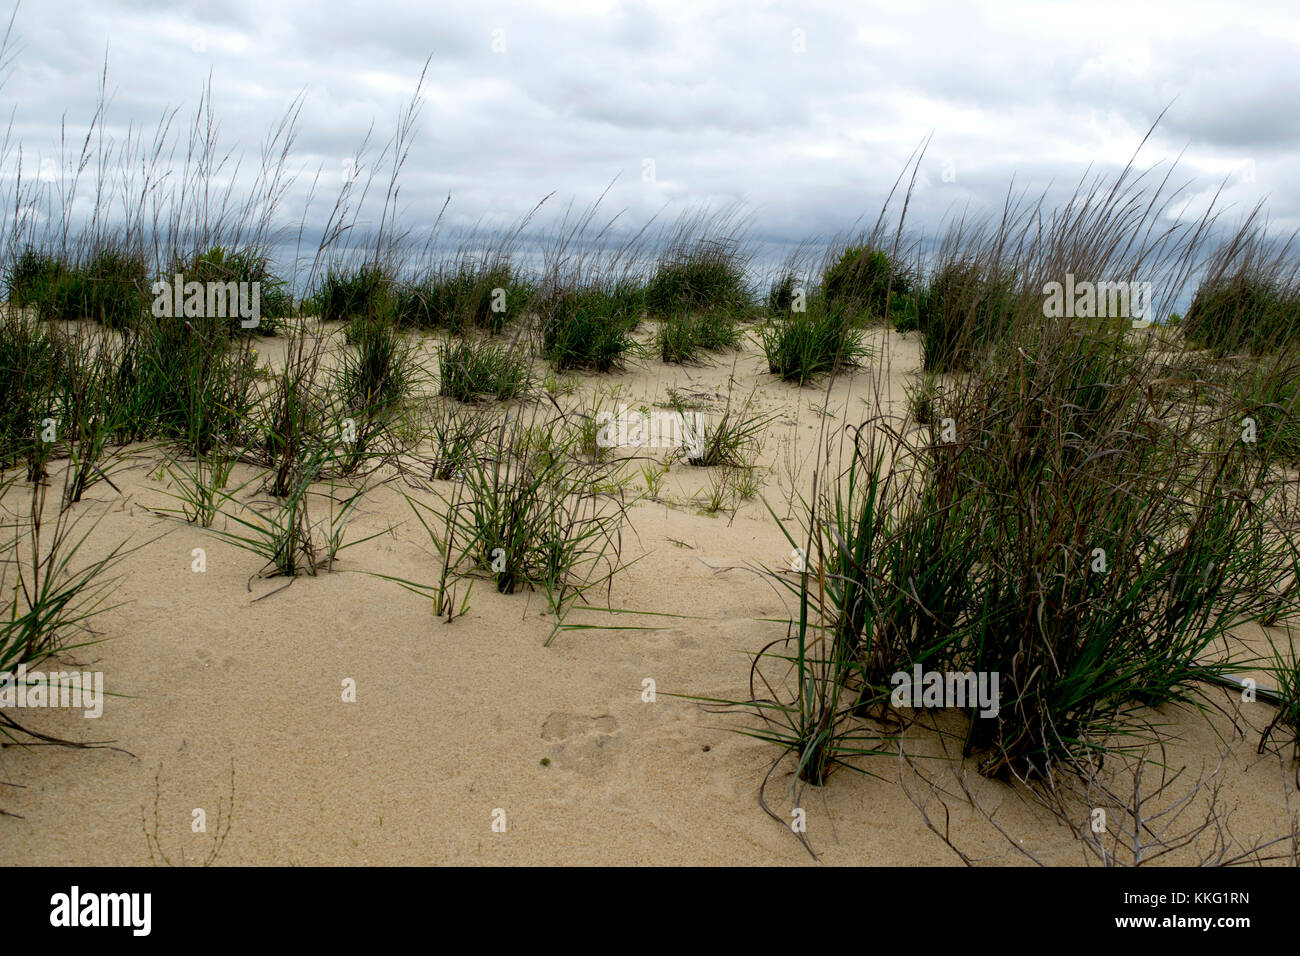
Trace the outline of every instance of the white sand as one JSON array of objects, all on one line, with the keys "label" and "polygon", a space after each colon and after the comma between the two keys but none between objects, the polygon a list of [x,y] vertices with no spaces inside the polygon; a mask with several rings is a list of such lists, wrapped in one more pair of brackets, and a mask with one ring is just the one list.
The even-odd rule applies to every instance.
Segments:
[{"label": "white sand", "polygon": [[[469,614],[449,625],[433,618],[429,602],[358,570],[435,581],[436,557],[395,484],[369,493],[348,535],[355,538],[395,525],[395,531],[345,552],[335,569],[254,604],[284,581],[255,579],[259,558],[148,509],[169,506],[152,453],[112,475],[125,494],[97,484],[79,508],[102,517],[92,547],[150,542],[122,563],[121,606],[95,621],[103,643],[66,652],[61,660],[104,672],[110,697],[99,721],[53,710],[23,715],[32,728],[81,740],[111,740],[131,752],[7,747],[0,756],[1,807],[23,819],[0,818],[0,863],[148,864],[157,797],[156,839],[173,862],[201,862],[212,850],[218,812],[229,813],[234,766],[233,824],[216,862],[232,864],[796,864],[812,862],[802,845],[758,806],[758,788],[776,749],[725,728],[753,726],[753,718],[720,716],[667,694],[745,697],[750,655],[784,630],[758,619],[785,614],[778,594],[753,568],[786,562],[790,547],[760,501],[745,502],[734,516],[708,516],[682,500],[708,487],[706,470],[674,465],[661,494],[680,503],[639,502],[632,510],[623,556],[642,559],[614,580],[612,606],[693,615],[699,619],[632,618],[574,612],[570,622],[647,625],[660,629],[567,631],[543,648],[551,623],[540,595],[498,595],[485,580],[474,586]],[[862,764],[878,778],[840,771],[822,790],[804,790],[809,838],[828,864],[924,864],[958,863],[905,796],[897,759],[884,756]],[[1252,724],[1221,775],[1238,839],[1279,836],[1296,806],[1293,764],[1255,755],[1258,731],[1273,711],[1247,704],[1241,719]],[[756,383],[758,406],[783,414],[764,439],[765,495],[780,515],[787,509],[780,480],[787,439],[799,435],[798,457],[814,452],[823,387],[796,389],[773,380],[752,343],[736,361],[735,398],[741,401]],[[968,763],[970,784],[1007,834],[1047,863],[1083,863],[1077,840],[1015,788],[980,778]],[[583,385],[621,383],[632,405],[663,400],[668,385],[726,396],[732,357],[706,368],[665,367],[656,357],[623,374],[583,377]],[[1172,710],[1159,715],[1171,740],[1167,760],[1194,775],[1216,763],[1219,741],[1203,717]],[[1027,862],[957,796],[949,797],[954,838],[966,853],[996,864]],[[836,380],[831,405],[839,423],[861,417],[873,393],[870,369]],[[917,358],[916,342],[893,335],[889,393],[897,398]],[[772,809],[789,819],[792,789],[788,763],[767,789]],[[191,572],[192,548],[207,549],[207,573]],[[191,832],[192,809],[207,811],[208,833]],[[658,701],[642,703],[642,680],[656,681]],[[346,677],[356,681],[357,702],[340,700]],[[491,829],[496,808],[505,810],[506,833]]]}]

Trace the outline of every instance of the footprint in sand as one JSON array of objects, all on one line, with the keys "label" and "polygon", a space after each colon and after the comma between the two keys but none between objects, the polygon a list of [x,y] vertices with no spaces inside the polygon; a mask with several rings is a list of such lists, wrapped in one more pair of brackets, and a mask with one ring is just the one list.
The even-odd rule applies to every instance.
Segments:
[{"label": "footprint in sand", "polygon": [[559,712],[549,714],[542,725],[541,738],[551,744],[549,755],[552,765],[580,773],[588,774],[597,772],[611,764],[621,749],[621,734],[616,720],[608,715],[591,717]]}]

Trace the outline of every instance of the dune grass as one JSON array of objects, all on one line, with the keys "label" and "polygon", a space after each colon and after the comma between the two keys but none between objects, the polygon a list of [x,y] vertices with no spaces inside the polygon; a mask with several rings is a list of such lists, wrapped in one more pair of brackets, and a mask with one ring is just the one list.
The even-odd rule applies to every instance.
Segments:
[{"label": "dune grass", "polygon": [[396,318],[400,325],[424,329],[443,329],[459,335],[470,329],[481,329],[497,335],[512,321],[524,315],[535,293],[534,286],[505,260],[485,262],[464,258],[420,280],[409,283],[397,293]]},{"label": "dune grass", "polygon": [[[52,518],[46,507],[49,483],[30,482],[22,503],[6,493],[18,487],[17,477],[0,475],[0,498],[4,498],[9,509],[0,525],[0,588],[6,596],[4,611],[0,615],[0,674],[10,680],[19,666],[38,664],[60,650],[72,649],[101,639],[90,625],[93,620],[118,605],[111,603],[120,580],[112,575],[128,551],[125,541],[91,555],[87,543],[98,522],[84,522],[84,516],[59,507]],[[0,711],[0,733],[15,741],[36,739],[44,743],[70,743],[41,733],[17,721],[10,710]],[[68,499],[66,484],[62,497]]]},{"label": "dune grass", "polygon": [[699,312],[674,314],[663,319],[656,332],[656,340],[662,360],[669,363],[685,363],[699,361],[702,352],[717,352],[738,347],[742,339],[738,317],[733,313],[716,308]]},{"label": "dune grass", "polygon": [[[1238,628],[1267,627],[1282,706],[1263,736],[1296,730],[1295,650],[1279,630],[1297,620],[1294,462],[1299,458],[1296,282],[1290,247],[1270,243],[1252,220],[1207,255],[1207,222],[1166,224],[1170,197],[1126,171],[1046,217],[1036,204],[1011,205],[987,228],[958,224],[922,270],[903,267],[897,237],[832,244],[817,289],[788,267],[773,282],[757,337],[771,374],[799,386],[872,361],[873,404],[821,425],[815,477],[794,526],[781,524],[799,566],[765,569],[790,604],[784,631],[751,662],[749,700],[711,701],[758,715],[743,731],[773,744],[798,782],[823,786],[840,767],[864,772],[923,716],[891,703],[895,674],[922,669],[999,675],[998,713],[956,705],[962,754],[984,773],[1033,785],[1160,738],[1156,709],[1207,706],[1201,688],[1245,666],[1225,650]],[[222,178],[204,102],[195,118],[187,177],[146,199],[96,193],[93,221],[122,206],[121,224],[70,238],[56,214],[43,235],[32,221],[4,225],[6,307],[0,319],[0,490],[7,522],[0,573],[9,611],[0,636],[0,670],[67,646],[104,605],[106,580],[122,549],[77,565],[88,537],[73,532],[90,488],[111,480],[114,456],[140,441],[160,443],[180,517],[259,557],[264,576],[316,574],[334,564],[372,475],[406,479],[411,509],[439,554],[438,584],[427,592],[449,620],[469,610],[451,595],[458,576],[487,578],[499,593],[541,592],[557,621],[623,568],[621,462],[595,442],[597,415],[560,407],[560,388],[532,395],[528,361],[536,350],[557,370],[616,371],[641,353],[633,333],[651,315],[662,360],[681,363],[739,344],[741,323],[754,312],[744,233],[727,218],[685,217],[656,254],[588,230],[595,209],[559,226],[535,275],[516,268],[508,249],[415,262],[395,223],[396,183],[414,123],[418,93],[378,165],[392,170],[374,237],[346,249],[370,182],[345,182],[306,274],[278,277],[267,255],[295,111],[267,139],[265,163],[243,209],[196,209],[191,198]],[[1040,289],[1066,272],[1097,277],[1173,276],[1166,305],[1197,275],[1192,306],[1180,326],[1136,335],[1125,323],[1047,321]],[[204,280],[264,282],[262,332],[278,335],[285,359],[271,369],[229,317],[152,315],[149,282],[173,269]],[[773,420],[744,404],[688,441],[687,463],[717,469],[705,506],[715,512],[754,492],[757,449]],[[890,348],[869,352],[855,323],[864,315],[919,334],[925,378],[897,408],[885,392]],[[436,355],[440,396],[431,396],[414,333],[446,334]],[[43,499],[62,465],[63,496],[49,526]],[[232,488],[235,465],[253,467],[257,476]],[[26,208],[34,193],[5,195],[5,208]],[[161,172],[128,147],[120,161]],[[253,486],[271,498],[253,505],[242,492]],[[664,476],[643,470],[652,497]],[[95,168],[72,155],[67,168]]]},{"label": "dune grass", "polygon": [[899,263],[893,261],[887,252],[868,243],[845,247],[824,272],[822,278],[822,293],[830,304],[846,308],[852,312],[863,312],[872,317],[884,317],[891,295],[906,295],[911,291],[912,279],[907,270]]},{"label": "dune grass", "polygon": [[813,299],[807,310],[772,319],[758,330],[759,343],[767,359],[769,371],[784,380],[803,386],[824,373],[832,373],[858,364],[868,356],[868,348],[861,342],[860,333],[851,325],[851,316],[846,308],[829,304],[823,299]]},{"label": "dune grass", "polygon": [[596,287],[592,288],[556,290],[540,303],[542,353],[558,371],[573,369],[586,369],[601,372],[620,368],[639,349],[631,334],[641,319],[633,302],[618,289]]},{"label": "dune grass", "polygon": [[459,342],[447,342],[438,347],[440,394],[465,402],[474,402],[486,396],[502,401],[520,397],[529,387],[531,375],[528,363],[512,346],[495,344],[489,341],[477,342],[463,340]]},{"label": "dune grass", "polygon": [[[999,705],[987,714],[973,701],[936,703],[964,714],[959,751],[987,775],[1051,788],[1055,774],[1094,774],[1097,759],[1159,742],[1161,707],[1207,708],[1206,691],[1248,664],[1229,652],[1231,634],[1250,625],[1269,626],[1297,620],[1296,545],[1290,517],[1295,486],[1275,466],[1287,435],[1294,364],[1278,355],[1245,380],[1225,368],[1213,381],[1237,381],[1237,389],[1187,381],[1170,371],[1195,344],[1130,331],[1128,321],[1044,320],[1043,298],[1029,294],[1066,262],[1080,274],[1128,276],[1134,267],[1117,249],[1114,231],[1133,231],[1126,255],[1186,276],[1197,249],[1193,224],[1185,233],[1147,232],[1134,207],[1158,216],[1162,200],[1121,179],[1080,197],[1069,230],[1038,232],[1033,216],[1012,211],[990,232],[956,236],[916,296],[926,376],[899,418],[888,412],[878,385],[874,410],[840,428],[823,421],[825,461],[797,528],[786,528],[794,570],[766,566],[789,599],[785,633],[755,656],[749,701],[711,699],[710,704],[755,714],[742,732],[777,745],[772,774],[786,760],[801,783],[823,786],[838,767],[870,773],[873,756],[893,752],[898,733],[927,716],[895,701],[896,678],[914,670],[998,677]],[[773,370],[806,368],[794,339],[773,322],[763,339]],[[1252,408],[1266,425],[1248,438],[1240,418]],[[1288,726],[1285,707],[1273,727]]]}]

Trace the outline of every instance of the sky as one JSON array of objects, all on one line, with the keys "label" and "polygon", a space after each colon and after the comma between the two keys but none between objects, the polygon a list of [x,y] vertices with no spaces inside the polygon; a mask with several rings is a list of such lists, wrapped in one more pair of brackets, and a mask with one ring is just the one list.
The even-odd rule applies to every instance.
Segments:
[{"label": "sky", "polygon": [[927,137],[906,219],[910,232],[933,236],[957,216],[994,212],[1010,186],[1062,202],[1088,172],[1113,174],[1129,160],[1157,115],[1169,108],[1136,161],[1161,173],[1176,160],[1175,182],[1184,189],[1167,216],[1198,216],[1216,189],[1229,220],[1264,200],[1273,230],[1300,228],[1300,68],[1300,4],[1175,2],[924,2],[917,0],[830,3],[616,2],[463,3],[204,0],[200,2],[27,0],[17,9],[8,74],[0,95],[26,167],[58,161],[60,129],[84,132],[107,64],[106,134],[121,141],[133,124],[148,131],[169,108],[191,115],[209,78],[223,144],[253,156],[296,95],[302,98],[291,162],[302,171],[280,211],[296,223],[313,179],[325,208],[356,160],[358,146],[371,128],[372,156],[388,141],[428,59],[421,112],[401,179],[401,221],[417,233],[431,225],[449,195],[445,223],[454,228],[509,226],[548,196],[541,219],[590,203],[610,187],[601,209],[632,227],[705,205],[714,209],[740,204],[754,239],[772,249],[873,224],[891,188]]}]

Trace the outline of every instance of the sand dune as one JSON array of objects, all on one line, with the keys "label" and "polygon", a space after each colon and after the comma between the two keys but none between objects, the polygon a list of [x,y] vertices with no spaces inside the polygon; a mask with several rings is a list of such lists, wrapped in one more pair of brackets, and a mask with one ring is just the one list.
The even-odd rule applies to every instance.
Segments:
[{"label": "sand dune", "polygon": [[[776,754],[771,746],[732,731],[752,725],[753,717],[719,714],[670,694],[745,698],[750,657],[781,633],[782,598],[757,569],[786,562],[789,545],[759,499],[742,502],[735,514],[705,515],[697,503],[708,482],[705,470],[673,465],[658,498],[633,504],[623,546],[630,567],[615,578],[609,604],[618,609],[678,613],[678,618],[573,612],[568,622],[648,628],[565,630],[544,648],[552,623],[539,594],[497,595],[485,581],[473,588],[470,613],[449,624],[434,618],[428,601],[363,571],[432,581],[437,560],[395,482],[377,486],[365,496],[349,535],[385,534],[343,553],[333,572],[284,582],[257,578],[258,558],[155,510],[170,506],[155,453],[144,450],[112,475],[122,494],[99,483],[80,507],[101,519],[88,547],[107,548],[125,538],[140,546],[121,564],[120,605],[95,621],[102,643],[66,651],[61,661],[104,672],[110,697],[98,721],[55,710],[32,715],[32,728],[77,740],[110,740],[123,750],[7,747],[0,755],[0,807],[22,818],[0,820],[0,862],[51,865],[147,864],[164,852],[171,862],[231,864],[809,864],[813,858],[790,830],[759,807],[758,788]],[[774,382],[753,343],[707,367],[670,367],[655,360],[611,376],[583,376],[582,392],[617,384],[630,404],[659,402],[670,385],[699,395],[753,397],[759,409],[777,416],[763,439],[764,495],[780,516],[789,508],[782,469],[800,460],[799,487],[807,494],[825,391]],[[802,790],[810,842],[825,863],[926,865],[958,863],[906,795],[920,785],[892,756],[862,762],[874,776],[840,772],[826,788]],[[1282,835],[1297,804],[1291,765],[1254,752],[1266,710],[1240,705],[1245,738],[1232,739],[1230,721],[1173,710],[1155,716],[1167,726],[1167,762],[1193,776],[1216,766],[1222,733],[1233,747],[1221,775],[1234,834],[1246,840]],[[993,864],[1025,864],[1018,845],[1048,863],[1085,863],[1076,839],[1016,787],[978,777],[972,764],[931,762],[948,791],[953,839],[968,856]],[[889,368],[873,365],[834,381],[827,410],[840,423],[862,415],[882,374],[886,395],[897,401],[919,355],[913,337],[889,333]],[[794,792],[787,765],[767,789],[772,811],[789,821]],[[960,795],[959,773],[1006,834],[1000,834]],[[936,753],[935,735],[917,728],[907,742],[916,753]],[[192,549],[206,549],[206,572],[192,572]],[[207,814],[207,833],[191,831],[195,807]],[[642,700],[647,677],[659,692],[653,704]],[[344,702],[344,681],[355,681],[355,702]],[[504,811],[504,833],[493,829],[495,811]],[[627,469],[630,490],[641,484],[636,468]],[[275,362],[275,341],[260,349]]]}]

